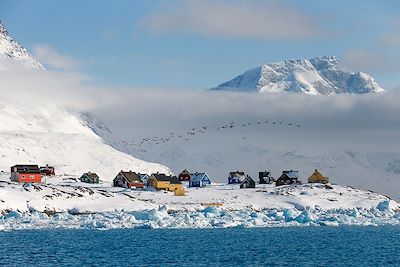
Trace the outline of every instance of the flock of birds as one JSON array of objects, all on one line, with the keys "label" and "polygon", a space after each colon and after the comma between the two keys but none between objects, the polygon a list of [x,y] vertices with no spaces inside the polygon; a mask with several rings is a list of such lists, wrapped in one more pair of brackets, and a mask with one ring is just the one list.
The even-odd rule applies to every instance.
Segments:
[{"label": "flock of birds", "polygon": [[[278,126],[301,127],[301,124],[288,123],[283,121],[278,122],[266,120],[267,121],[263,121],[249,122],[241,123],[231,122],[227,124],[206,126],[194,127],[187,131],[182,133],[171,132],[168,136],[162,137],[148,137],[141,139],[138,141],[122,141],[124,145],[140,149],[142,147],[150,145],[158,145],[169,142],[174,139],[179,139],[185,141],[190,141],[194,136],[199,135],[206,134],[210,132],[210,130],[221,131],[228,130],[240,127],[244,127],[259,126],[267,124],[273,126]],[[247,137],[243,137],[243,139],[247,139]]]}]

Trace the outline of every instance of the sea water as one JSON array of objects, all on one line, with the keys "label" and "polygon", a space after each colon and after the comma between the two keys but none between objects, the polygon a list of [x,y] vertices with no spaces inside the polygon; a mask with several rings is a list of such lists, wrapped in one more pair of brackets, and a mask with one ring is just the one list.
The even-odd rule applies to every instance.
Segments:
[{"label": "sea water", "polygon": [[125,229],[101,231],[97,230],[34,230],[6,231],[0,232],[0,266],[7,266],[172,266],[400,266],[400,226],[365,227],[351,226],[339,227],[303,227],[257,228],[199,229]]}]

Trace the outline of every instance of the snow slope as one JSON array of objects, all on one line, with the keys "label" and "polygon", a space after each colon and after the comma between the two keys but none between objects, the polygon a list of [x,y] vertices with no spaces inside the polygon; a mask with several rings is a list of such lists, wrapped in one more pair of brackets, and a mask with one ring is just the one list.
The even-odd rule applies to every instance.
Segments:
[{"label": "snow slope", "polygon": [[107,144],[78,118],[73,114],[62,108],[50,105],[28,106],[14,102],[0,105],[0,170],[7,171],[13,164],[47,164],[54,165],[59,175],[64,173],[77,175],[88,171],[97,172],[104,181],[111,181],[120,170],[133,170],[148,173],[157,172],[170,172],[169,168],[161,165],[145,162],[119,151]]},{"label": "snow slope", "polygon": [[243,74],[212,89],[213,90],[226,90],[233,91],[254,92],[271,93],[292,92],[313,95],[332,95],[344,93],[353,94],[376,93],[384,91],[371,76],[362,72],[353,72],[341,66],[336,58],[332,56],[315,57],[308,60],[303,59],[299,60],[288,60],[281,62],[266,64],[251,70],[247,71]]},{"label": "snow slope", "polygon": [[4,182],[0,182],[0,228],[5,229],[68,228],[99,228],[103,229],[141,227],[163,228],[168,227],[178,228],[227,227],[258,227],[281,226],[322,225],[375,225],[400,224],[399,203],[379,194],[338,185],[333,185],[333,189],[327,189],[321,184],[294,186],[257,185],[255,189],[239,189],[238,185],[213,184],[211,188],[186,188],[187,196],[177,197],[170,192],[133,190],[109,187],[109,184],[91,185],[77,182],[73,177],[66,176],[47,178],[47,184],[25,186],[7,181],[7,175],[3,174]]},{"label": "snow slope", "polygon": [[36,69],[43,70],[44,68],[41,63],[40,63],[35,59],[32,56],[28,51],[28,50],[23,47],[15,41],[13,39],[9,34],[1,21],[0,22],[0,59],[9,61],[16,62],[25,67],[31,69]]}]

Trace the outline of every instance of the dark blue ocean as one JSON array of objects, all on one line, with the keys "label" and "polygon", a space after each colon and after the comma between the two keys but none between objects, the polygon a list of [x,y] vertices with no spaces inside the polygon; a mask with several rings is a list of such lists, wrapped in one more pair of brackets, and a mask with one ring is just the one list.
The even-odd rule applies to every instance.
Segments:
[{"label": "dark blue ocean", "polygon": [[309,227],[245,229],[241,228],[221,229],[200,229],[178,230],[164,229],[160,230],[150,229],[127,229],[103,231],[95,230],[36,230],[0,232],[0,266],[168,266],[400,266],[400,226],[391,227]]}]

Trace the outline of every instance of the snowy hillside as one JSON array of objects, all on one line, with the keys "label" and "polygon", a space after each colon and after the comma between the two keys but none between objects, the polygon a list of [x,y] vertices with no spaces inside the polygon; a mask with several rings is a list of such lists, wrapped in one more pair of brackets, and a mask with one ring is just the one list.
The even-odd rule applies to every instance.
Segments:
[{"label": "snowy hillside", "polygon": [[0,170],[8,171],[11,165],[30,163],[55,165],[56,171],[60,174],[64,173],[77,175],[89,171],[98,172],[101,178],[106,181],[111,181],[120,170],[132,170],[149,173],[158,171],[163,172],[169,172],[168,168],[161,165],[144,162],[117,150],[107,144],[78,118],[64,109],[51,105],[36,107],[29,107],[22,104],[8,103],[0,106]]},{"label": "snowy hillside", "polygon": [[16,62],[25,67],[32,69],[39,69],[41,70],[45,68],[35,59],[32,56],[27,50],[15,41],[13,39],[9,34],[4,26],[0,20],[0,59]]},{"label": "snowy hillside", "polygon": [[211,90],[221,90],[270,93],[293,92],[311,95],[331,95],[344,93],[353,94],[376,93],[384,91],[371,76],[362,72],[353,72],[341,66],[336,58],[332,56],[326,56],[322,57],[318,57],[307,60],[303,59],[299,60],[288,60],[281,62],[266,64],[248,71],[241,75],[227,82],[221,84]]},{"label": "snowy hillside", "polygon": [[345,186],[333,185],[333,189],[327,189],[321,184],[294,186],[257,185],[255,189],[240,189],[238,185],[213,184],[211,188],[196,189],[186,187],[187,195],[178,197],[169,192],[144,191],[109,187],[108,184],[93,185],[76,182],[73,177],[62,176],[47,179],[47,184],[26,186],[8,182],[6,176],[4,182],[0,181],[0,209],[1,229],[73,228],[87,228],[104,229],[142,227],[162,228],[166,227],[183,228],[225,227],[256,227],[318,225],[377,225],[400,224],[400,207],[398,203],[382,195]]}]

